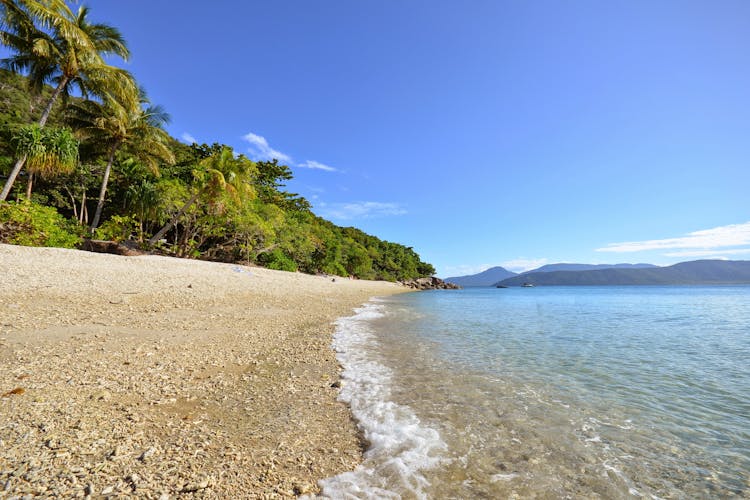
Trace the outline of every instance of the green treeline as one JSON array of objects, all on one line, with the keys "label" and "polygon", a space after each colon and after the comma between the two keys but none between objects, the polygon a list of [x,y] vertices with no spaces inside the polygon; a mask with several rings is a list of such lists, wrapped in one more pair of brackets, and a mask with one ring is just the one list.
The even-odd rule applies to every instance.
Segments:
[{"label": "green treeline", "polygon": [[84,236],[126,242],[172,255],[230,262],[252,262],[274,269],[351,276],[366,279],[403,280],[434,275],[434,268],[421,260],[411,247],[384,241],[351,227],[340,227],[313,214],[307,199],[285,190],[285,182],[293,177],[289,167],[274,161],[253,161],[222,144],[182,144],[163,130],[170,118],[163,109],[151,103],[129,73],[104,62],[104,55],[129,57],[128,47],[117,30],[109,25],[90,23],[86,6],[73,13],[63,1],[0,0],[0,41],[11,51],[0,72],[0,183],[5,184],[0,199],[0,241],[29,245],[76,246]]}]

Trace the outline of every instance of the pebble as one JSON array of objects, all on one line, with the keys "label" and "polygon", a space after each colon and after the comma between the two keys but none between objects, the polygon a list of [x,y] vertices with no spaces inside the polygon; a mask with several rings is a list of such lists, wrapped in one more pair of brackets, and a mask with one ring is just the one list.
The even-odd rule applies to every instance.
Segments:
[{"label": "pebble", "polygon": [[187,493],[194,492],[204,489],[209,487],[209,480],[203,480],[197,483],[192,483],[185,486],[182,491]]},{"label": "pebble", "polygon": [[156,453],[156,448],[152,446],[153,447],[150,447],[141,454],[139,458],[142,462],[145,462],[150,458]]}]

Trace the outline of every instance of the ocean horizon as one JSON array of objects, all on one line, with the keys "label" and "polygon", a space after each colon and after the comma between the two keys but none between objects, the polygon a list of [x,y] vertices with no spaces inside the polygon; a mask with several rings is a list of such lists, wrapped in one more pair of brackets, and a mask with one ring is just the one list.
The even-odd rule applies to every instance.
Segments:
[{"label": "ocean horizon", "polygon": [[630,286],[618,287],[471,288],[466,290],[425,292],[375,299],[351,316],[338,321],[334,347],[344,368],[341,398],[350,404],[369,447],[359,469],[322,481],[323,496],[358,498],[716,498],[747,497],[750,487],[750,286]]}]

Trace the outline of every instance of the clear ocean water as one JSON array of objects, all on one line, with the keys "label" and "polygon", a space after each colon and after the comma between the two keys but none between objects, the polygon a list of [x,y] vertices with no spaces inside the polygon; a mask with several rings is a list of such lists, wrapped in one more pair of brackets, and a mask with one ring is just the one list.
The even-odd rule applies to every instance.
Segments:
[{"label": "clear ocean water", "polygon": [[339,498],[750,498],[750,286],[687,287],[545,287],[424,292],[374,300],[351,317],[339,319],[334,345],[345,372],[341,397],[349,402],[369,444],[364,463],[356,470],[322,482],[324,496]]}]

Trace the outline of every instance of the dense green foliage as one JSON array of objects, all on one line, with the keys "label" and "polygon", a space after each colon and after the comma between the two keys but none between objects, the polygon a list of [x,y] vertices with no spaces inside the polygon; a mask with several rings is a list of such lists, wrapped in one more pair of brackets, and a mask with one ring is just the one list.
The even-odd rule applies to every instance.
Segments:
[{"label": "dense green foliage", "polygon": [[42,128],[35,124],[20,127],[12,139],[17,157],[23,155],[27,157],[25,165],[28,171],[46,177],[53,177],[60,174],[73,172],[78,162],[78,155],[79,143],[68,128]]},{"label": "dense green foliage", "polygon": [[73,248],[81,242],[81,227],[59,214],[54,208],[32,203],[2,203],[0,207],[0,240],[13,244],[28,246],[45,246],[52,247]]},{"label": "dense green foliage", "polygon": [[[4,221],[17,220],[22,212],[28,215],[26,222],[15,222],[12,239],[4,233],[3,240],[12,243],[71,246],[88,225],[96,237],[115,240],[132,240],[171,255],[234,262],[255,263],[276,269],[374,279],[403,280],[433,275],[434,268],[420,259],[412,248],[381,240],[352,227],[340,227],[313,214],[310,203],[300,195],[285,191],[285,182],[293,178],[291,169],[275,160],[255,162],[221,144],[186,145],[168,136],[162,129],[168,118],[162,109],[147,102],[143,92],[127,91],[128,74],[116,68],[102,68],[95,52],[128,55],[126,45],[115,29],[91,28],[85,7],[74,16],[63,8],[59,23],[73,22],[67,30],[104,37],[107,42],[95,42],[92,62],[87,58],[88,69],[105,70],[73,73],[70,60],[91,48],[77,39],[64,39],[55,23],[37,20],[33,27],[28,24],[34,17],[17,14],[30,11],[31,0],[0,2],[0,13],[15,38],[0,37],[14,55],[2,62],[10,71],[0,69],[0,176],[9,176],[20,154],[28,153],[19,146],[40,143],[43,136],[57,137],[71,130],[80,143],[74,168],[61,168],[71,156],[36,162],[21,171],[11,194],[11,198],[23,200],[24,183],[33,172],[56,173],[36,178],[30,203],[2,204]],[[85,92],[86,99],[68,96],[64,87],[63,99],[55,100],[56,92],[67,79]],[[57,49],[52,54],[34,52],[39,44]],[[48,134],[41,129],[49,107]],[[14,26],[10,13],[24,21]],[[47,73],[40,70],[42,63],[52,65]],[[72,232],[68,220],[74,221],[78,229]],[[96,229],[100,212],[102,224]]]}]

